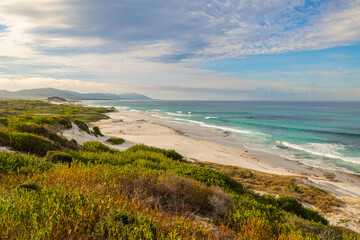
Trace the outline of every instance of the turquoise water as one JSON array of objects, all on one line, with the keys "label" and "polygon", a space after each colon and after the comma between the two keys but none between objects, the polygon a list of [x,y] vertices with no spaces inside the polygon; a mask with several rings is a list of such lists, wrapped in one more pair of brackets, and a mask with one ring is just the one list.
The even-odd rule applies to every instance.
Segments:
[{"label": "turquoise water", "polygon": [[276,154],[292,160],[297,160],[314,166],[360,173],[360,102],[278,102],[214,101],[88,101],[91,105],[113,106],[123,110],[146,112],[158,117],[174,122],[181,122],[199,126],[219,132],[228,132],[247,148]]}]

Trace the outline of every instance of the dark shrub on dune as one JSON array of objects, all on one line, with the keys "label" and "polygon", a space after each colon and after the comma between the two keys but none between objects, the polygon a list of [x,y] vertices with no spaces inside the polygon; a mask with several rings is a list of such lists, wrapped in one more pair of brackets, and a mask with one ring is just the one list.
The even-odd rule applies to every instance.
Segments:
[{"label": "dark shrub on dune", "polygon": [[100,127],[95,126],[94,128],[93,126],[93,131],[92,132],[96,137],[99,136],[104,136],[101,132],[99,128]]},{"label": "dark shrub on dune", "polygon": [[75,146],[79,145],[78,144],[78,143],[75,139],[71,139],[69,142]]},{"label": "dark shrub on dune", "polygon": [[54,144],[50,141],[42,137],[29,133],[23,133],[13,132],[9,134],[10,139],[9,140],[9,144],[6,144],[15,150],[31,153],[42,156],[45,156],[48,151],[58,149],[59,147]]},{"label": "dark shrub on dune", "polygon": [[124,143],[126,141],[122,138],[110,138],[105,141],[114,145],[120,145]]},{"label": "dark shrub on dune", "polygon": [[84,122],[80,120],[75,120],[74,122],[78,127],[81,131],[84,131],[88,133],[89,134],[91,134],[90,129],[89,131],[88,125]]},{"label": "dark shrub on dune", "polygon": [[69,154],[63,152],[57,151],[48,151],[46,155],[46,160],[55,163],[65,163],[70,165],[72,163],[73,159],[73,157]]},{"label": "dark shrub on dune", "polygon": [[70,129],[72,128],[72,124],[70,120],[68,118],[64,117],[58,117],[57,120],[57,124],[63,126],[65,130],[66,129]]}]

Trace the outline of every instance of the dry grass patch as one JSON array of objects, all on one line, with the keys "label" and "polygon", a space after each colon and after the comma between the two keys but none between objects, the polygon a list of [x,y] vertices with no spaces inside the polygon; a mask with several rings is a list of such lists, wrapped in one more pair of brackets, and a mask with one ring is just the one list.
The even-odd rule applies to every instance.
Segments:
[{"label": "dry grass patch", "polygon": [[301,202],[305,202],[314,206],[322,212],[325,213],[336,211],[334,207],[338,207],[343,202],[326,191],[309,185],[302,182],[303,177],[295,176],[284,176],[260,172],[239,167],[224,165],[206,162],[196,163],[197,164],[204,165],[211,168],[226,174],[242,184],[246,189],[257,192],[261,192],[269,194],[280,195],[291,195]]}]

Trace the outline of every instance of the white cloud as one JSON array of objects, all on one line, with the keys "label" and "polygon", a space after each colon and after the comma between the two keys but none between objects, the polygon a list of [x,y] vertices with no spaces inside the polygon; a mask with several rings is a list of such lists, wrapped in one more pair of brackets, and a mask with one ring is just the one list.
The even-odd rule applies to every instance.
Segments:
[{"label": "white cloud", "polygon": [[360,79],[360,72],[356,72],[340,71],[332,71],[319,70],[315,71],[309,71],[306,73],[312,74],[319,75],[326,78],[332,78],[344,80],[349,79]]},{"label": "white cloud", "polygon": [[330,57],[339,58],[351,58],[354,56],[343,54],[329,54]]},{"label": "white cloud", "polygon": [[[14,89],[45,86],[86,91],[116,91],[120,89],[149,92],[156,91],[155,86],[159,88],[158,92],[172,91],[176,88],[184,90],[218,89],[220,95],[222,85],[240,92],[262,88],[289,91],[309,88],[304,84],[295,84],[285,81],[264,81],[234,77],[218,72],[191,67],[192,61],[240,57],[252,54],[267,54],[292,51],[319,49],[351,44],[360,40],[360,0],[313,1],[316,6],[307,6],[304,0],[274,0],[270,1],[256,0],[186,0],[182,1],[164,0],[153,1],[141,0],[104,1],[90,0],[68,1],[60,0],[1,0],[0,5],[0,24],[7,27],[0,31],[0,71],[0,88]],[[312,72],[314,74],[336,78],[340,77],[340,73]],[[222,92],[232,92],[222,88]]]}]

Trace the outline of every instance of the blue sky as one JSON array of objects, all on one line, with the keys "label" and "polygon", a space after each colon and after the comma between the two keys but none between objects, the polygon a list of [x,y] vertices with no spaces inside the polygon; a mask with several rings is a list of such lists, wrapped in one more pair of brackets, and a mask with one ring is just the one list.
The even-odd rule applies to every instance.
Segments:
[{"label": "blue sky", "polygon": [[26,88],[51,87],[86,92],[109,92],[114,93],[133,92],[142,93],[154,98],[169,99],[274,100],[360,100],[360,0],[354,0],[205,0],[184,0],[180,1],[166,0],[75,0],[2,0],[0,4],[0,89],[15,90]]}]

